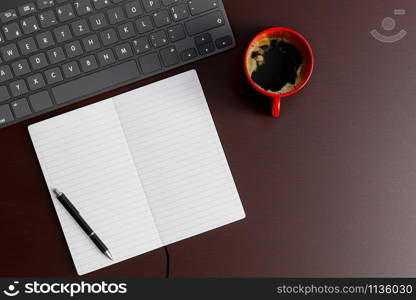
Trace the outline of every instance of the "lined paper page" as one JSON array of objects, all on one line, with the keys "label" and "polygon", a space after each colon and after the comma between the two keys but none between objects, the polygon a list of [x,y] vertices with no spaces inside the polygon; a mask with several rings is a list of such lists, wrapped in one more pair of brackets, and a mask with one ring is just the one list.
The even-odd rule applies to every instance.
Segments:
[{"label": "lined paper page", "polygon": [[112,99],[91,105],[33,125],[29,129],[46,181],[50,190],[55,187],[64,192],[80,213],[107,246],[114,257],[113,262],[103,255],[54,196],[51,191],[51,196],[77,271],[81,275],[160,247],[161,241],[143,190]]},{"label": "lined paper page", "polygon": [[243,218],[245,214],[229,168],[197,75],[195,71],[190,71],[113,98],[132,154],[163,244],[166,245]]}]

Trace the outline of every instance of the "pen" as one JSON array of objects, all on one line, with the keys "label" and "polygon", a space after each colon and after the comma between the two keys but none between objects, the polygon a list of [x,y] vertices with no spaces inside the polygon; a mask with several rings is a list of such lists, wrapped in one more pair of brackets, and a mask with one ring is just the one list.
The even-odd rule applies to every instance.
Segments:
[{"label": "pen", "polygon": [[79,212],[75,207],[63,193],[58,190],[59,189],[54,188],[53,191],[60,202],[79,225],[94,243],[102,253],[112,260],[113,258],[110,252],[106,246],[82,217]]}]

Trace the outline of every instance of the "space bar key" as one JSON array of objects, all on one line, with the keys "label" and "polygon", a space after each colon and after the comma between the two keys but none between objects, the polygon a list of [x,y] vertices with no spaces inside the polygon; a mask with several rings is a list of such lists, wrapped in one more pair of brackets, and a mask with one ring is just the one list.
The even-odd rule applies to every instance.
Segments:
[{"label": "space bar key", "polygon": [[70,101],[96,95],[99,92],[107,90],[124,82],[137,78],[139,75],[139,71],[135,61],[130,61],[125,63],[88,75],[52,88],[53,94],[57,103],[60,104]]}]

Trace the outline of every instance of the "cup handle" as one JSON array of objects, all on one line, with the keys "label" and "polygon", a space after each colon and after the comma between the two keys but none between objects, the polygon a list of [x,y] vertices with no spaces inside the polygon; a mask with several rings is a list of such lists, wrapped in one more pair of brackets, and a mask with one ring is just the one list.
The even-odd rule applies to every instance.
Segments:
[{"label": "cup handle", "polygon": [[280,97],[276,97],[272,99],[271,110],[272,108],[272,116],[275,117],[279,117],[280,115],[281,98]]}]

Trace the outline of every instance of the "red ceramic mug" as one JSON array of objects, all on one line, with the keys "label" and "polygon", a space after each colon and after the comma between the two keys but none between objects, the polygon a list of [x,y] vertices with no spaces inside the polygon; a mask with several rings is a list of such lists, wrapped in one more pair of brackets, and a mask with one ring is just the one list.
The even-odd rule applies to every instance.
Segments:
[{"label": "red ceramic mug", "polygon": [[[297,92],[303,88],[309,80],[312,74],[314,66],[314,56],[311,47],[305,38],[299,33],[291,29],[280,27],[273,28],[270,28],[261,32],[252,40],[247,49],[244,61],[245,73],[248,80],[253,87],[259,92],[271,98],[272,100],[272,115],[277,118],[280,114],[280,109],[281,99]],[[275,93],[267,91],[254,82],[250,75],[248,68],[248,64],[249,56],[253,47],[254,47],[265,38],[273,39],[274,38],[280,38],[286,40],[296,47],[299,50],[303,57],[303,63],[300,72],[300,79],[294,89],[286,93]]]}]

